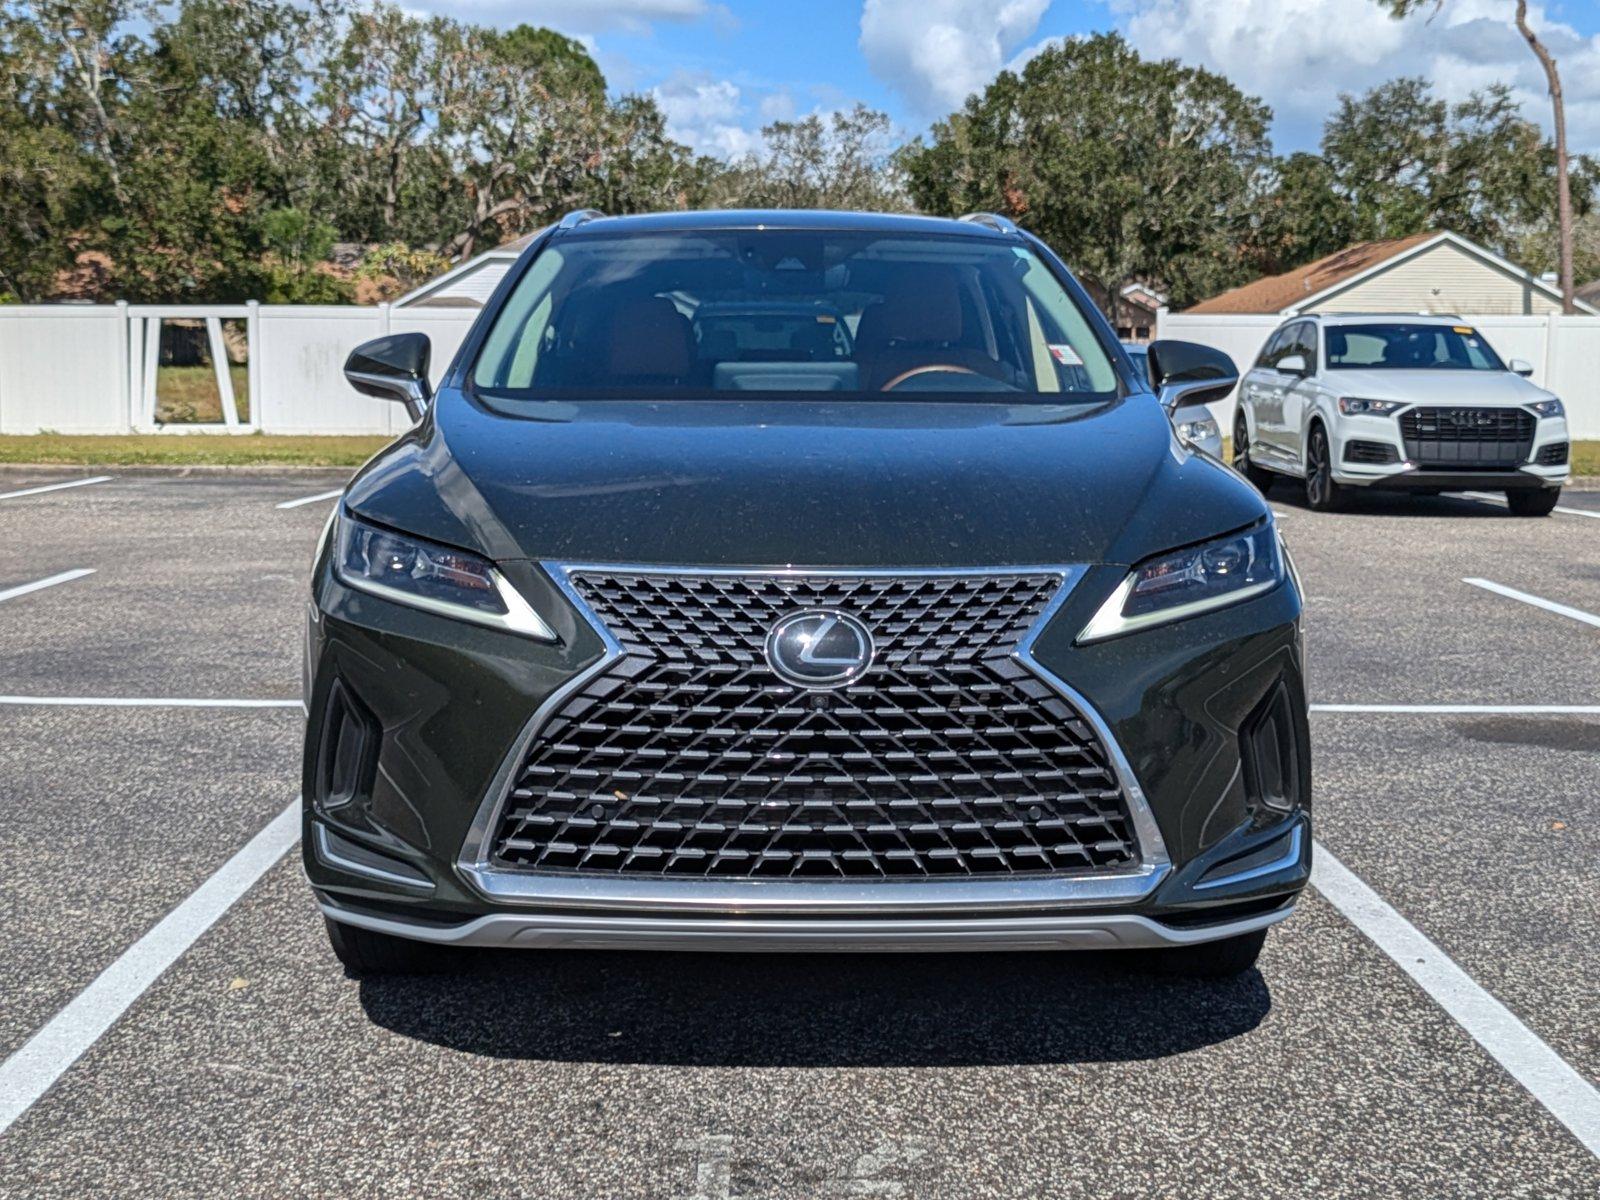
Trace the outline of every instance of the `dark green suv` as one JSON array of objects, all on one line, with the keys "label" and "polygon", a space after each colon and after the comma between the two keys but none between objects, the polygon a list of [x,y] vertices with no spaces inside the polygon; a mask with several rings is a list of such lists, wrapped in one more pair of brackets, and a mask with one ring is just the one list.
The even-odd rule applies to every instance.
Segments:
[{"label": "dark green suv", "polygon": [[795,212],[715,212],[610,218],[585,211],[543,232],[501,284],[432,394],[426,337],[398,334],[359,347],[345,369],[358,390],[407,402],[417,424],[364,468],[347,489],[316,558],[308,636],[304,862],[340,959],[356,973],[443,965],[447,946],[796,950],[1136,949],[1151,965],[1209,975],[1245,970],[1308,880],[1310,779],[1298,588],[1267,504],[1243,478],[1180,442],[1162,407],[1224,397],[1236,380],[1225,355],[1175,341],[1150,347],[1151,395],[1083,290],[1044,245],[1007,221]]}]

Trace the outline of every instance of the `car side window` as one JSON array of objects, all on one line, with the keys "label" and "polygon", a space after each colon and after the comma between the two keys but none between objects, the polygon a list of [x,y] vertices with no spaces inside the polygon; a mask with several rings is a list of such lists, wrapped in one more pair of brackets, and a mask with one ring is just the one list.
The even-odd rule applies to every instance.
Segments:
[{"label": "car side window", "polygon": [[1308,374],[1315,374],[1318,367],[1318,355],[1316,327],[1313,323],[1305,322],[1298,326],[1292,352],[1301,354],[1306,361]]},{"label": "car side window", "polygon": [[1285,353],[1293,327],[1283,327],[1276,331],[1265,344],[1255,364],[1259,368],[1275,369],[1278,360]]}]

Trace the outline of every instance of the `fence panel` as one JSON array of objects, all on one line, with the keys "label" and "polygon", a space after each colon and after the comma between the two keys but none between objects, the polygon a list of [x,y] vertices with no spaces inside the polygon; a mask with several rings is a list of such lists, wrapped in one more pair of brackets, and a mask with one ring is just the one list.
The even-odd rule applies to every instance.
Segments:
[{"label": "fence panel", "polygon": [[1584,316],[1560,316],[1551,319],[1554,335],[1546,386],[1562,398],[1567,409],[1570,432],[1573,439],[1600,439],[1600,318]]},{"label": "fence panel", "polygon": [[122,306],[17,306],[0,307],[0,434],[30,434],[46,431],[69,433],[126,432],[130,426],[128,374],[127,320]]},{"label": "fence panel", "polygon": [[256,349],[259,359],[261,429],[270,434],[385,434],[391,432],[391,410],[400,406],[356,393],[343,378],[343,363],[354,346],[383,332],[383,311],[373,306],[260,306]]}]

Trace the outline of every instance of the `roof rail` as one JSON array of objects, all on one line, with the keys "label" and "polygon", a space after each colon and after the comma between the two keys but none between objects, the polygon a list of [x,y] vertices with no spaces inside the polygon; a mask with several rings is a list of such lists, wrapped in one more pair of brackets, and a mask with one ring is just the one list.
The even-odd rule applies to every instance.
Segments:
[{"label": "roof rail", "polygon": [[1014,235],[1020,232],[1018,226],[1010,219],[995,213],[979,212],[974,212],[961,216],[959,220],[983,225],[1003,234]]},{"label": "roof rail", "polygon": [[606,216],[606,214],[597,209],[580,209],[569,212],[561,218],[557,225],[557,229],[570,230],[590,220]]}]

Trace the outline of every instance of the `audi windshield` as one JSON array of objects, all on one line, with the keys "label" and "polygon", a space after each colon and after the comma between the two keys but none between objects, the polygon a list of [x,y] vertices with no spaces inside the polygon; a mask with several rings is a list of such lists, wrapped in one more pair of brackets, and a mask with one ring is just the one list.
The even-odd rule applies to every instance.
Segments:
[{"label": "audi windshield", "polygon": [[1333,369],[1395,370],[1402,369],[1503,371],[1506,366],[1473,327],[1415,323],[1331,325],[1326,332],[1328,366]]},{"label": "audi windshield", "polygon": [[966,237],[907,237],[825,231],[743,230],[630,235],[561,236],[535,257],[506,300],[483,344],[470,376],[477,394],[489,401],[607,398],[659,399],[766,393],[835,393],[857,399],[872,395],[1074,403],[1111,399],[1118,379],[1085,314],[1052,270],[1026,245]]}]

